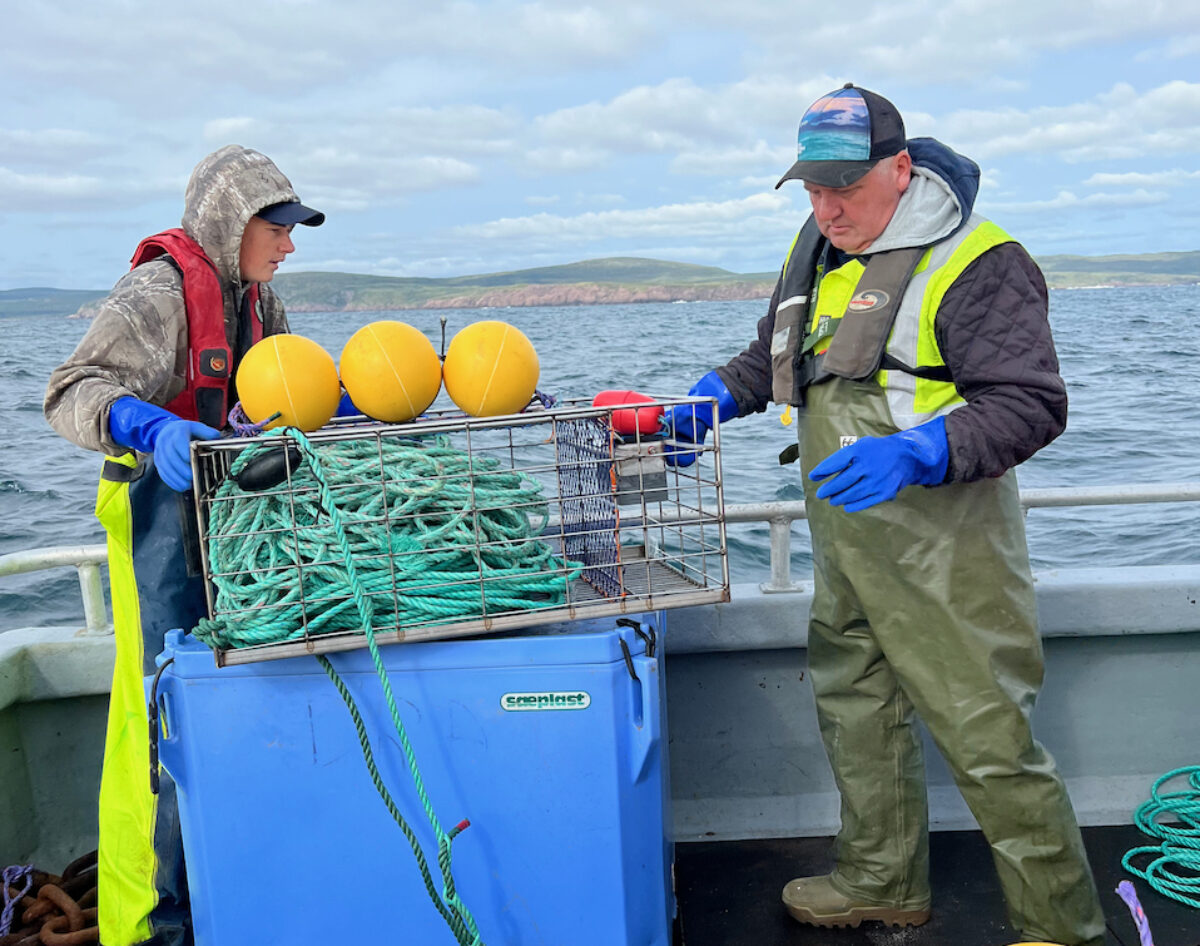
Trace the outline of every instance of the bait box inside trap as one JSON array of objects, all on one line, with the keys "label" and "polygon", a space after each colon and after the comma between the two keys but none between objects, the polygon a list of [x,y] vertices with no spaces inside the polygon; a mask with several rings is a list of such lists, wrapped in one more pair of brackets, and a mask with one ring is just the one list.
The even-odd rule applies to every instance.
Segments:
[{"label": "bait box inside trap", "polygon": [[[677,446],[659,428],[616,434],[612,416],[623,408],[573,402],[547,407],[536,401],[523,413],[483,419],[450,412],[431,412],[408,424],[389,425],[344,418],[298,440],[285,433],[193,443],[194,486],[211,637],[199,629],[222,665],[364,647],[364,613],[379,644],[481,635],[564,621],[605,617],[730,600],[718,424],[705,445],[681,445],[699,454],[695,464],[672,467],[663,455]],[[652,397],[637,405],[664,408],[704,399]]]},{"label": "bait box inside trap", "polygon": [[[379,649],[429,801],[445,831],[465,817],[471,823],[452,843],[452,871],[457,892],[490,946],[669,946],[675,906],[672,879],[673,854],[661,642],[665,614],[555,624],[485,639],[418,642]],[[197,946],[257,946],[262,943],[397,942],[452,946],[456,938],[431,901],[409,843],[375,791],[351,716],[334,686],[312,656],[216,668],[207,646],[177,630],[168,633],[156,693],[161,763],[175,782]],[[443,890],[434,833],[414,785],[369,652],[361,649],[328,656],[357,705],[383,782],[424,850],[435,889]]]}]

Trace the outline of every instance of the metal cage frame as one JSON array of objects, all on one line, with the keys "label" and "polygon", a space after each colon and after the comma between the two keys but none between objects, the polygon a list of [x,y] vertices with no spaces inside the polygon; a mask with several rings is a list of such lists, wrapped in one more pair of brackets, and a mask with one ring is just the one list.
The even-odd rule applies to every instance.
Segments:
[{"label": "metal cage frame", "polygon": [[[612,415],[631,408],[663,408],[712,401],[698,397],[648,397],[643,403],[598,408],[580,400],[548,405],[536,399],[521,413],[481,419],[449,411],[432,411],[407,424],[385,424],[344,417],[304,437],[317,455],[346,449],[379,459],[372,476],[329,486],[320,499],[336,504],[339,490],[373,488],[377,474],[381,493],[380,512],[374,519],[356,519],[352,527],[381,526],[387,550],[362,556],[363,566],[388,566],[391,586],[370,594],[393,617],[371,622],[377,644],[481,635],[568,621],[728,601],[730,596],[718,422],[714,421],[711,438],[703,446],[668,439],[662,429],[618,435]],[[329,523],[301,521],[302,505],[322,490],[309,479],[305,457],[287,459],[296,442],[286,433],[269,431],[252,438],[192,442],[194,492],[209,619],[247,628],[269,623],[277,603],[231,608],[222,587],[256,579],[268,569],[223,570],[213,542],[262,541],[268,534],[290,545],[291,560],[279,567],[297,582],[288,607],[300,612],[288,639],[213,648],[218,664],[232,664],[366,647],[361,619],[356,629],[312,630],[333,607],[348,612],[353,594],[350,582],[339,596],[315,598],[313,575],[349,569],[337,555],[304,562],[301,538]],[[413,490],[390,479],[387,452],[407,443],[423,449],[437,443],[466,457],[467,473],[458,474],[469,498],[455,515],[474,524],[474,546],[464,544],[479,568],[469,582],[432,582],[418,589],[432,602],[443,596],[468,594],[467,583],[479,589],[479,613],[442,618],[402,615],[404,595],[417,589],[410,579],[397,579],[403,555],[431,554],[432,550],[396,552],[397,536],[412,526],[406,515],[390,515],[389,503]],[[514,474],[541,487],[542,495],[503,509],[529,522],[532,540],[548,544],[560,564],[531,573],[553,583],[562,580],[562,600],[490,610],[487,597],[496,589],[484,560],[506,550],[504,539],[487,541],[479,527],[481,514],[501,509],[477,504],[486,477]],[[210,531],[210,525],[225,512],[217,504],[271,502],[290,511],[290,522],[267,529],[228,532]],[[230,485],[239,456],[252,447],[271,462],[278,481],[252,493]],[[698,461],[685,467],[664,463],[663,450],[695,450]]]}]

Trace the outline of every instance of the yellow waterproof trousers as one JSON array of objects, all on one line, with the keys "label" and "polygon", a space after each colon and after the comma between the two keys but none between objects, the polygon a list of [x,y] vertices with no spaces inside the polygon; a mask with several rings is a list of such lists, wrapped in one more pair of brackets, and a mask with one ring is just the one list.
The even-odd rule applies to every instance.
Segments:
[{"label": "yellow waterproof trousers", "polygon": [[158,477],[129,454],[105,460],[97,495],[96,514],[106,531],[116,652],[106,736],[99,804],[98,882],[100,940],[106,946],[133,946],[140,943],[169,944],[185,942],[186,909],[179,906],[182,857],[175,816],[173,786],[167,778],[162,794],[151,793],[149,723],[144,674],[146,656],[137,582],[134,573],[134,516],[130,484],[140,476]]}]

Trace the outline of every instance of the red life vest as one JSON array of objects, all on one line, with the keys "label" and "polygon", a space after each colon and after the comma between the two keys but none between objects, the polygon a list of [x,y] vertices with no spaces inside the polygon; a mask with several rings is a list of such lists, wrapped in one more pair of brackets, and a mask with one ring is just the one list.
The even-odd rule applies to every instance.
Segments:
[{"label": "red life vest", "polygon": [[[223,292],[215,265],[200,246],[180,228],[173,228],[146,238],[138,246],[131,260],[131,268],[167,254],[182,275],[188,330],[188,372],[186,389],[164,407],[184,420],[197,420],[219,429],[225,425],[229,409],[232,355],[225,331]],[[259,284],[253,283],[243,301],[244,310],[249,313],[253,344],[263,338],[263,323],[259,311]]]}]

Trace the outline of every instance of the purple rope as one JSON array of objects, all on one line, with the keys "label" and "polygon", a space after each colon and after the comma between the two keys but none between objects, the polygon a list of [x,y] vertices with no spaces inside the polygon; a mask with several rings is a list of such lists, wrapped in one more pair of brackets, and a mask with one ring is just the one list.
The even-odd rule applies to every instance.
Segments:
[{"label": "purple rope", "polygon": [[1122,880],[1119,884],[1116,891],[1129,908],[1139,935],[1140,946],[1154,946],[1148,920],[1131,882]]},{"label": "purple rope", "polygon": [[[0,880],[3,887],[3,910],[0,914],[0,936],[7,935],[10,931],[17,903],[28,893],[32,886],[33,878],[33,865],[19,866],[15,865],[4,868]],[[23,876],[25,885],[16,896],[10,897],[9,886],[16,887]]]},{"label": "purple rope", "polygon": [[251,422],[242,409],[239,400],[228,413],[227,419],[238,437],[255,437],[264,430],[267,424],[271,423],[279,415],[277,414],[260,423]]}]

